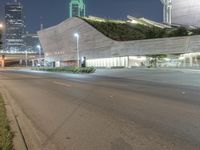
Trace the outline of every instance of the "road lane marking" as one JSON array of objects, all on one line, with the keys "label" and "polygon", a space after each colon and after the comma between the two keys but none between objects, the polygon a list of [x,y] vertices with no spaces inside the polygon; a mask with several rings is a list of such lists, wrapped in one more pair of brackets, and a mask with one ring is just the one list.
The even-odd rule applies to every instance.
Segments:
[{"label": "road lane marking", "polygon": [[71,81],[84,83],[91,83],[84,80],[75,79],[71,79]]},{"label": "road lane marking", "polygon": [[55,84],[67,87],[72,87],[72,85],[68,84],[55,81],[56,82],[52,82]]},{"label": "road lane marking", "polygon": [[19,77],[28,78],[38,78],[39,79],[41,77],[31,75],[19,74],[18,73]]},{"label": "road lane marking", "polygon": [[10,79],[10,78],[4,75],[0,75],[0,79],[3,80],[5,80]]},{"label": "road lane marking", "polygon": [[182,95],[185,95],[187,93],[184,91],[182,91]]},{"label": "road lane marking", "polygon": [[120,87],[128,87],[130,85],[126,84],[123,84],[110,82],[104,82],[104,81],[98,84],[111,86]]}]

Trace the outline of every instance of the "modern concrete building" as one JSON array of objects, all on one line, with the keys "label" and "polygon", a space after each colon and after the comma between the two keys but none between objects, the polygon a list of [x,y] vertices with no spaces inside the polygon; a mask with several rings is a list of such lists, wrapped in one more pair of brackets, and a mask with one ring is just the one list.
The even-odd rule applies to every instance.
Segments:
[{"label": "modern concrete building", "polygon": [[193,26],[200,27],[200,1],[198,0],[161,0],[161,3],[162,1],[164,8],[163,7],[163,12],[164,18],[163,16],[164,23],[171,24],[171,23],[174,24],[188,26]]},{"label": "modern concrete building", "polygon": [[10,2],[6,4],[5,9],[5,30],[6,28],[5,35],[5,52],[8,53],[21,53],[24,49],[24,45],[23,36],[25,32],[25,20],[24,11],[23,7],[20,2],[14,1],[16,2]]},{"label": "modern concrete building", "polygon": [[77,60],[77,39],[73,36],[76,32],[79,36],[79,62],[86,60],[86,66],[103,67],[109,67],[107,68],[116,67],[129,67],[149,66],[153,60],[155,55],[166,55],[167,57],[160,59],[156,61],[157,65],[162,67],[196,67],[200,66],[200,35],[194,36],[176,37],[170,38],[148,39],[144,40],[124,41],[119,41],[113,40],[109,38],[100,32],[95,28],[82,19],[76,17],[72,17],[57,25],[43,30],[38,32],[41,44],[44,50],[45,56],[45,60],[50,63],[58,67],[61,66],[66,66],[75,65]]},{"label": "modern concrete building", "polygon": [[78,17],[76,16],[80,17],[84,17],[86,15],[85,4],[83,0],[71,0],[70,4],[69,5],[69,10],[70,10],[69,15],[70,19],[72,17]]}]

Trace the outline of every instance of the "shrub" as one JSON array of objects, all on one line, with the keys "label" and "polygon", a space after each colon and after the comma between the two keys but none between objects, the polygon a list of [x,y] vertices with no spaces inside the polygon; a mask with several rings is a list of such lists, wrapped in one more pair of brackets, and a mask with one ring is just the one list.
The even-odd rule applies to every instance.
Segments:
[{"label": "shrub", "polygon": [[174,37],[187,36],[188,34],[188,30],[184,27],[180,27],[178,28],[173,30],[169,33],[168,37]]},{"label": "shrub", "polygon": [[82,19],[95,28],[103,34],[108,37],[114,40],[119,41],[142,40],[140,39],[164,38],[165,37],[175,37],[186,36],[190,35],[190,32],[192,32],[192,35],[199,35],[200,33],[200,29],[197,29],[189,30],[184,27],[172,28],[164,28],[164,29],[156,27],[152,27],[139,24],[135,24],[135,25],[124,22],[126,21],[119,22],[112,20],[106,19],[103,21],[98,21],[86,18],[80,18]]},{"label": "shrub", "polygon": [[83,68],[79,67],[58,67],[54,68],[50,67],[41,67],[39,68],[35,67],[37,68],[32,68],[32,70],[42,71],[57,72],[66,72],[81,73],[93,73],[97,70],[93,67],[87,67]]},{"label": "shrub", "polygon": [[192,29],[191,31],[193,36],[194,35],[200,35],[200,28],[196,28],[198,29]]}]

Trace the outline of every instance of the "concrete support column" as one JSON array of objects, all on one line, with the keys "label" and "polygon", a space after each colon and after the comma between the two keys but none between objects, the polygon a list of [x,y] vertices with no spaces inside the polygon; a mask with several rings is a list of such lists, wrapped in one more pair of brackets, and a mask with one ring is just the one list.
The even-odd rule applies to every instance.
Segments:
[{"label": "concrete support column", "polygon": [[186,67],[186,58],[184,58],[183,63],[183,67]]},{"label": "concrete support column", "polygon": [[190,65],[192,68],[193,64],[193,57],[191,55],[189,59],[190,59]]},{"label": "concrete support column", "polygon": [[5,56],[3,54],[1,57],[1,67],[4,68],[5,66]]},{"label": "concrete support column", "polygon": [[129,68],[129,59],[128,61],[129,57],[127,57],[129,56],[125,57],[125,67],[128,68]]},{"label": "concrete support column", "polygon": [[19,62],[20,66],[21,66],[23,61],[21,58]]},{"label": "concrete support column", "polygon": [[35,67],[35,64],[33,59],[32,62],[32,67]]},{"label": "concrete support column", "polygon": [[132,66],[132,61],[129,55],[128,58],[128,68],[131,68]]},{"label": "concrete support column", "polygon": [[196,56],[195,54],[195,66],[199,65],[198,64],[197,54]]}]

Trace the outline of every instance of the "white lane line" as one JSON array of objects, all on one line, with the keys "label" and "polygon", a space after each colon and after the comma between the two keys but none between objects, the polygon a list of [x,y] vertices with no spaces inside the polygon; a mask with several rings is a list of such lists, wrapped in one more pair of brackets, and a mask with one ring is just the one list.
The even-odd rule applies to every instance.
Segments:
[{"label": "white lane line", "polygon": [[4,75],[0,75],[0,78],[3,79],[9,79],[9,77],[7,77]]},{"label": "white lane line", "polygon": [[55,84],[67,87],[72,87],[72,85],[68,84],[55,81],[56,82],[52,82]]},{"label": "white lane line", "polygon": [[184,91],[182,91],[182,95],[185,95],[187,93]]},{"label": "white lane line", "polygon": [[106,86],[104,85],[110,86],[123,87],[129,87],[129,85],[127,84],[119,84],[111,82],[99,81],[101,82],[97,81],[93,81],[89,82],[84,80],[75,79],[71,79],[73,80],[69,80],[71,81],[83,83],[88,84],[93,84],[97,85],[95,84],[100,85]]},{"label": "white lane line", "polygon": [[89,83],[91,82],[83,81],[85,80],[73,79],[70,81],[79,82],[85,83]]},{"label": "white lane line", "polygon": [[126,84],[119,84],[111,82],[101,82],[100,84],[111,86],[122,87],[128,87],[130,85]]}]

